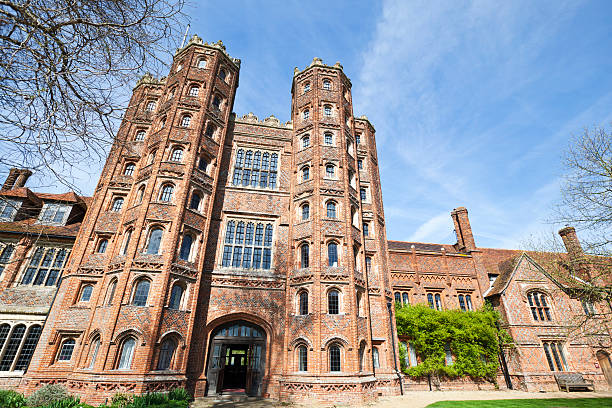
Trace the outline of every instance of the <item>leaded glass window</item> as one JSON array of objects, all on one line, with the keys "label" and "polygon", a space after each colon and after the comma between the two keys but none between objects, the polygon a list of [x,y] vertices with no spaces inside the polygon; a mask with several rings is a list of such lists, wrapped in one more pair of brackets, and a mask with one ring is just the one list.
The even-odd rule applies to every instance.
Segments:
[{"label": "leaded glass window", "polygon": [[146,304],[148,297],[150,286],[150,281],[146,279],[140,279],[136,284],[132,304],[136,306],[146,306]]},{"label": "leaded glass window", "polygon": [[18,350],[19,350],[23,337],[25,333],[26,329],[25,325],[21,324],[13,328],[12,332],[4,349],[4,354],[0,362],[0,371],[10,371],[14,360]]},{"label": "leaded glass window", "polygon": [[221,263],[223,267],[227,267],[251,269],[271,269],[272,261],[273,225],[270,223],[251,221],[239,221],[231,220],[227,222],[224,243],[225,243]]},{"label": "leaded glass window", "polygon": [[42,330],[41,326],[35,325],[30,328],[21,348],[21,351],[15,365],[14,370],[25,371],[29,365],[31,359],[34,352]]},{"label": "leaded glass window", "polygon": [[326,210],[327,218],[334,218],[334,220],[337,216],[336,211],[336,203],[332,201],[329,201],[326,206]]},{"label": "leaded glass window", "polygon": [[337,290],[333,289],[328,292],[328,314],[339,314],[339,293]]},{"label": "leaded glass window", "polygon": [[302,220],[304,221],[309,219],[309,204],[303,204],[301,208],[301,212]]},{"label": "leaded glass window", "polygon": [[337,243],[333,242],[332,242],[328,244],[328,265],[331,267],[337,267],[338,265],[338,256]]},{"label": "leaded glass window", "polygon": [[278,154],[261,151],[239,149],[236,154],[233,176],[232,181],[232,185],[245,187],[269,189],[276,189],[278,177]]},{"label": "leaded glass window", "polygon": [[341,358],[340,347],[335,344],[330,346],[329,351],[329,357],[330,371],[333,372],[340,372],[341,370]]},{"label": "leaded glass window", "polygon": [[176,342],[172,339],[165,339],[162,343],[159,356],[157,368],[159,370],[165,370],[169,369],[172,361],[173,356],[177,346]]},{"label": "leaded glass window", "polygon": [[183,289],[179,284],[175,284],[172,288],[171,293],[171,295],[168,308],[172,309],[180,309],[180,306],[183,294]]},{"label": "leaded glass window", "polygon": [[0,218],[7,220],[12,221],[17,211],[21,207],[21,202],[16,200],[0,199]]},{"label": "leaded glass window", "polygon": [[76,343],[74,339],[68,339],[62,343],[57,359],[59,361],[67,361],[71,359],[75,346]]},{"label": "leaded glass window", "polygon": [[173,196],[174,186],[170,184],[165,184],[162,188],[160,195],[159,201],[165,202],[169,202],[171,201]]},{"label": "leaded glass window", "polygon": [[302,345],[298,347],[298,370],[304,372],[308,371],[307,364],[307,347],[303,345]]},{"label": "leaded glass window", "polygon": [[552,342],[544,342],[543,346],[549,367],[551,371],[563,371],[567,370],[567,364],[562,345],[560,342],[550,341]]},{"label": "leaded glass window", "polygon": [[0,246],[0,274],[3,272],[6,266],[9,262],[11,258],[12,254],[14,250],[14,245],[10,244],[4,246]]},{"label": "leaded glass window", "polygon": [[123,342],[119,361],[117,369],[127,370],[131,368],[132,358],[133,360],[133,355],[136,343],[134,339],[130,337]]},{"label": "leaded glass window", "polygon": [[70,205],[56,204],[45,204],[39,218],[39,222],[47,224],[63,224],[66,215],[69,211],[71,207]]},{"label": "leaded glass window", "polygon": [[34,251],[22,279],[22,284],[27,285],[31,284],[38,285],[52,286],[58,283],[70,251],[62,248],[53,248],[37,247]]},{"label": "leaded glass window", "polygon": [[532,315],[533,319],[537,321],[551,321],[551,315],[547,300],[547,296],[543,293],[535,291],[537,292],[532,292],[527,295],[528,300]]},{"label": "leaded glass window", "polygon": [[307,315],[308,313],[308,292],[304,290],[300,292],[299,297],[299,314],[302,315]]}]

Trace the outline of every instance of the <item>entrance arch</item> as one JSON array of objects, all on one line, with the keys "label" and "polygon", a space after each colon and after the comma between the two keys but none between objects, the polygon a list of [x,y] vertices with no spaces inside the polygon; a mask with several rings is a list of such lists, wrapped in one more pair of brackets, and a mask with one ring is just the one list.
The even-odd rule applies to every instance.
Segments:
[{"label": "entrance arch", "polygon": [[214,330],[210,339],[209,355],[207,368],[208,388],[208,395],[217,395],[226,392],[244,392],[250,396],[261,396],[262,382],[264,372],[265,358],[266,333],[264,329],[257,325],[243,320],[236,320],[221,325]]},{"label": "entrance arch", "polygon": [[612,388],[612,362],[609,353],[600,349],[596,354],[599,364],[602,370],[610,388]]}]

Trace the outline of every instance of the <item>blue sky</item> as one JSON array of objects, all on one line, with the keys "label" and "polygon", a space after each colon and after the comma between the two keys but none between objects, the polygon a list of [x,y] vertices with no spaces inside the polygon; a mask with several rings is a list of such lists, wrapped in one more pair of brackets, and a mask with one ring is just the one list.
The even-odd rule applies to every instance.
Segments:
[{"label": "blue sky", "polygon": [[192,18],[190,34],[196,33],[207,41],[223,40],[230,55],[243,60],[234,111],[239,115],[252,111],[261,118],[273,114],[283,121],[290,119],[290,88],[294,66],[304,68],[315,56],[330,64],[340,61],[353,83],[354,115],[366,114],[376,128],[388,239],[449,243],[455,242],[449,211],[458,206],[467,206],[478,246],[517,248],[532,234],[549,231],[555,228],[546,222],[558,197],[562,172],[561,157],[572,135],[580,133],[585,126],[609,125],[612,120],[612,1],[420,1],[396,0],[379,2],[285,1],[197,2],[188,11]]}]

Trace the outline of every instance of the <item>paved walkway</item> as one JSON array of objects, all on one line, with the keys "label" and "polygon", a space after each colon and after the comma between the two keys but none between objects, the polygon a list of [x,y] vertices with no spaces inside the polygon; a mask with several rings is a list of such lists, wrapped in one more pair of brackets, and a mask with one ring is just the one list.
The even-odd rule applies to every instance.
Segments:
[{"label": "paved walkway", "polygon": [[409,391],[402,396],[388,397],[382,397],[376,402],[368,404],[356,405],[337,403],[327,403],[295,404],[283,403],[273,400],[239,397],[234,397],[234,401],[230,397],[220,398],[199,398],[192,404],[191,408],[262,408],[283,407],[304,408],[311,407],[322,408],[343,407],[392,408],[402,407],[423,408],[437,401],[458,400],[481,400],[506,399],[576,398],[583,398],[612,397],[612,391],[598,392],[573,392],[569,393],[561,392],[531,393],[519,391]]}]

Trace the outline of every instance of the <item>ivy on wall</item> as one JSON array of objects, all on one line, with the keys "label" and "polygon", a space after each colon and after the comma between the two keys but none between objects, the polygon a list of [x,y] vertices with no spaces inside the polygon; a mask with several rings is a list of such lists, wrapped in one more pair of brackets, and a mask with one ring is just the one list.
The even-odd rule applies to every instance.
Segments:
[{"label": "ivy on wall", "polygon": [[[464,312],[460,310],[435,310],[426,305],[403,306],[396,306],[396,322],[399,337],[408,337],[409,343],[413,345],[419,358],[419,364],[409,368],[406,364],[407,347],[400,347],[400,359],[402,366],[402,371],[412,377],[423,377],[432,375],[452,377],[465,376],[477,379],[495,382],[499,364],[498,356],[501,340],[502,344],[510,343],[510,339],[506,332],[498,329],[499,313],[488,306],[480,310]],[[452,363],[447,364],[446,353],[449,347],[452,355]]]}]

